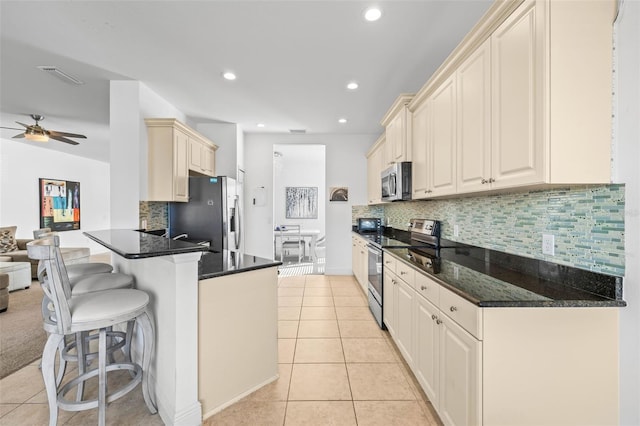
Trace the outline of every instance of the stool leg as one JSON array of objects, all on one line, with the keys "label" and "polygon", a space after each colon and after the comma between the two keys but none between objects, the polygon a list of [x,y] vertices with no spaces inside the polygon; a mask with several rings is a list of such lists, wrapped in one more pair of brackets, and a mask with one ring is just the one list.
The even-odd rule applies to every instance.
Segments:
[{"label": "stool leg", "polygon": [[98,420],[99,426],[104,426],[106,418],[106,395],[107,391],[106,362],[106,329],[102,327],[99,331],[99,343],[98,366],[99,371],[98,374],[99,379],[98,398]]},{"label": "stool leg", "polygon": [[[88,337],[88,333],[80,332],[75,333],[76,345],[76,351],[78,370],[78,377],[84,374],[86,370],[86,353],[88,349],[85,344],[85,337]],[[77,386],[77,390],[76,401],[82,401],[84,392],[84,381],[81,381]]]},{"label": "stool leg", "polygon": [[157,410],[155,398],[155,394],[151,386],[149,378],[151,359],[154,352],[155,340],[154,330],[151,316],[147,311],[145,313],[137,317],[141,328],[143,340],[142,375],[142,384],[143,396],[150,413],[155,414]]},{"label": "stool leg", "polygon": [[46,390],[49,407],[49,426],[55,426],[57,423],[58,410],[57,401],[57,389],[55,373],[55,361],[56,353],[60,344],[64,337],[63,335],[54,334],[50,334],[44,347],[41,365],[41,371]]},{"label": "stool leg", "polygon": [[56,378],[56,386],[60,386],[63,378],[66,371],[67,361],[63,357],[63,352],[66,342],[65,338],[62,338],[59,344],[58,351],[59,363],[58,370]]}]

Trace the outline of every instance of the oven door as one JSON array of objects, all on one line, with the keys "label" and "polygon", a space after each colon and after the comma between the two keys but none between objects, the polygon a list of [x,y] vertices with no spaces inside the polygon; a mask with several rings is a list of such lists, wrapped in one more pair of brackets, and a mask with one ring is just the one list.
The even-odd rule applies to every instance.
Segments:
[{"label": "oven door", "polygon": [[370,244],[368,246],[368,293],[369,307],[376,321],[381,328],[383,328],[382,317],[382,310],[383,306],[382,291],[382,250]]}]

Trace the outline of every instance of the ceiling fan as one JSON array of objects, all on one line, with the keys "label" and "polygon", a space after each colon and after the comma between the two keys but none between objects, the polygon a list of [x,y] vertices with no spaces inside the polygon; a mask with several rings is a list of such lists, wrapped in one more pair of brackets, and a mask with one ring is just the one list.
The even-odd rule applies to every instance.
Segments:
[{"label": "ceiling fan", "polygon": [[[24,132],[12,137],[15,138],[25,138],[32,141],[42,142],[46,142],[50,139],[52,139],[74,145],[78,145],[78,142],[67,138],[81,138],[86,139],[85,135],[57,131],[51,130],[47,130],[39,125],[38,122],[44,120],[44,116],[36,114],[30,114],[31,118],[35,120],[35,125],[29,125],[16,121],[16,123],[25,127]],[[16,130],[24,130],[19,128],[0,127],[0,128]]]}]

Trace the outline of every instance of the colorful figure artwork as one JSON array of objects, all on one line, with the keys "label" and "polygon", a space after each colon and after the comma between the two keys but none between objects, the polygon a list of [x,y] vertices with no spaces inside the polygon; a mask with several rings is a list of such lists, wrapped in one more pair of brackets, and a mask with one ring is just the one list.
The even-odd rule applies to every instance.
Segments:
[{"label": "colorful figure artwork", "polygon": [[70,181],[40,178],[40,228],[49,228],[53,231],[80,230],[80,183]]}]

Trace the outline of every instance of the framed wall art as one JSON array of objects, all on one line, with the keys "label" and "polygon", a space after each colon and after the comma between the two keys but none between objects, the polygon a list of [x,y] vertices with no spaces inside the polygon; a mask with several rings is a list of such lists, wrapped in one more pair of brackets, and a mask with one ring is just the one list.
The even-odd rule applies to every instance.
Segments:
[{"label": "framed wall art", "polygon": [[318,187],[286,187],[286,219],[318,219]]},{"label": "framed wall art", "polygon": [[71,181],[53,179],[39,178],[40,200],[40,228],[49,228],[53,231],[80,230],[80,183]]},{"label": "framed wall art", "polygon": [[330,192],[329,201],[333,202],[336,201],[341,201],[345,202],[348,201],[348,187],[330,187]]}]

